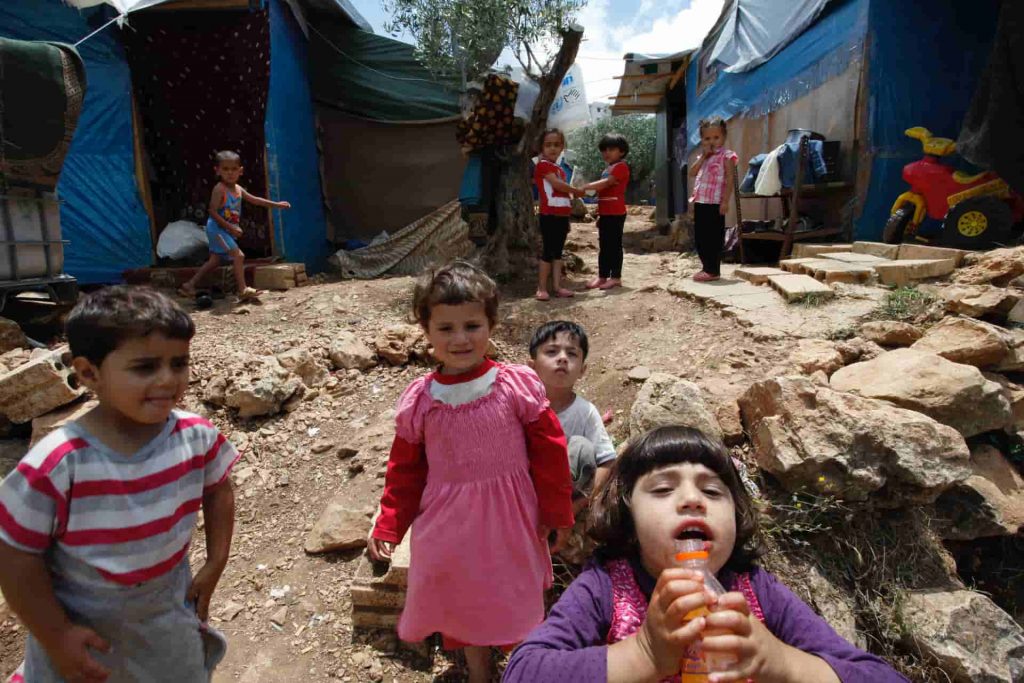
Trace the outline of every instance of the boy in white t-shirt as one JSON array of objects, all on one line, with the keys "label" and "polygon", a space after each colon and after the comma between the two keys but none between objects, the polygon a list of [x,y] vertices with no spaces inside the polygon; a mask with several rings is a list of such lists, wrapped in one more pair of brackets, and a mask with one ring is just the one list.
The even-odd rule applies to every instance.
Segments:
[{"label": "boy in white t-shirt", "polygon": [[576,394],[573,387],[585,372],[589,345],[586,333],[580,325],[567,321],[551,321],[541,326],[535,333],[529,347],[531,358],[529,364],[537,373],[544,385],[552,409],[557,415],[567,439],[574,490],[574,508],[577,513],[584,507],[591,491],[599,488],[609,476],[609,469],[616,456],[615,449],[598,411],[594,405]]}]

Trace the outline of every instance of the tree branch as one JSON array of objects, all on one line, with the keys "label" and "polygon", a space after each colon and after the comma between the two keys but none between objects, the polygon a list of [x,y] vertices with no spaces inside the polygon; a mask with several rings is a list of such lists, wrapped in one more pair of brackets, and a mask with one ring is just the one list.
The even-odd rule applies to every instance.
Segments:
[{"label": "tree branch", "polygon": [[538,80],[540,91],[538,98],[534,104],[531,119],[533,130],[527,132],[534,134],[546,126],[549,111],[559,87],[566,74],[575,61],[583,36],[582,27],[572,26],[561,32],[562,44],[550,67]]}]

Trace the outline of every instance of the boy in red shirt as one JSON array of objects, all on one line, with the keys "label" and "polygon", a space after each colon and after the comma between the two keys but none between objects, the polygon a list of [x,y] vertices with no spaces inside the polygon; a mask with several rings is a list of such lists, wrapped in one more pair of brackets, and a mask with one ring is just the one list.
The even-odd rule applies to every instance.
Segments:
[{"label": "boy in red shirt", "polygon": [[595,190],[598,194],[599,261],[598,276],[587,284],[587,288],[607,290],[621,286],[621,274],[623,259],[623,233],[626,214],[625,192],[630,179],[630,169],[624,158],[629,154],[629,143],[623,135],[616,133],[609,133],[600,140],[599,147],[607,166],[600,180],[586,185],[583,190]]}]

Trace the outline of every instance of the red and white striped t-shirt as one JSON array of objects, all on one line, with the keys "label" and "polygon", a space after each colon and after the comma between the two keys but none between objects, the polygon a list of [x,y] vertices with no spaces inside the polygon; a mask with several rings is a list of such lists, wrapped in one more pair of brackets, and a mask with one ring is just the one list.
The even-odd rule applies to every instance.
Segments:
[{"label": "red and white striped t-shirt", "polygon": [[95,569],[103,578],[118,584],[133,585],[159,577],[173,569],[186,554],[205,491],[224,481],[239,456],[236,450],[210,422],[201,417],[175,409],[162,432],[139,451],[127,457],[112,450],[75,422],[55,430],[32,449],[0,484],[0,540],[25,552],[42,553],[55,545],[56,555]]}]

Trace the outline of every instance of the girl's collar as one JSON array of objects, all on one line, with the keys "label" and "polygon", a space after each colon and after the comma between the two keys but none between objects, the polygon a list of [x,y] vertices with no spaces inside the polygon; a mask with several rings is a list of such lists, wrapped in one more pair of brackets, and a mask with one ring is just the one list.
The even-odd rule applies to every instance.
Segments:
[{"label": "girl's collar", "polygon": [[459,374],[451,375],[446,375],[441,373],[440,369],[435,370],[433,374],[432,379],[443,385],[452,385],[474,380],[484,375],[492,368],[498,366],[495,362],[489,358],[485,358],[476,368]]}]

